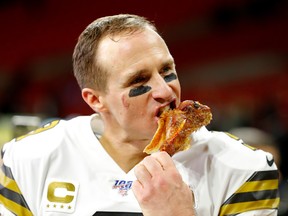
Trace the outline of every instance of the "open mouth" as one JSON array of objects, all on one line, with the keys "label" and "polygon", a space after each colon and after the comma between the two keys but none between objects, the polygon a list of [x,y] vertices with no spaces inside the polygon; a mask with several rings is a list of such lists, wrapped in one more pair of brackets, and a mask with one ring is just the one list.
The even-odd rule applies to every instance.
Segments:
[{"label": "open mouth", "polygon": [[160,117],[162,113],[169,110],[177,108],[176,107],[176,105],[175,100],[173,101],[169,104],[160,108],[157,114],[157,117]]}]

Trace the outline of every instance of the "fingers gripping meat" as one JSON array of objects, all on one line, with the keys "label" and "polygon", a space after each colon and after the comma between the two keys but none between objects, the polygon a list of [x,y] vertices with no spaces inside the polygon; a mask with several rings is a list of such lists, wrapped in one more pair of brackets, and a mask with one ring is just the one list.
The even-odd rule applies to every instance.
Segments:
[{"label": "fingers gripping meat", "polygon": [[209,124],[212,118],[212,114],[209,107],[198,102],[190,100],[186,100],[181,103],[178,107],[179,108],[166,110],[160,115],[158,122],[158,128],[151,141],[144,150],[147,154],[150,154],[157,151],[165,151],[171,156],[177,152],[188,149],[190,147],[191,137],[191,133],[195,131],[201,127]]}]

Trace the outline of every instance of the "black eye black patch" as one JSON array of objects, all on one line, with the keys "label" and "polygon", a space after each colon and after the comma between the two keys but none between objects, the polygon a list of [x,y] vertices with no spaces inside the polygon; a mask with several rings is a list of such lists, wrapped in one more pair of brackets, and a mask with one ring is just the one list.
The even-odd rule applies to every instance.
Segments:
[{"label": "black eye black patch", "polygon": [[135,88],[134,88],[129,91],[129,97],[133,97],[141,95],[151,90],[152,88],[149,86],[140,86]]},{"label": "black eye black patch", "polygon": [[167,82],[167,83],[177,79],[177,75],[173,73],[170,74],[164,77],[165,82]]}]

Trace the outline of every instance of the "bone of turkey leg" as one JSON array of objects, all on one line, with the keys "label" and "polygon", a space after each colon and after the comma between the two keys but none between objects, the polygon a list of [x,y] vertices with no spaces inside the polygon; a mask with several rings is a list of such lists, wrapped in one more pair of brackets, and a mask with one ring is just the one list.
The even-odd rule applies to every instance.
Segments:
[{"label": "bone of turkey leg", "polygon": [[150,154],[157,151],[165,151],[171,156],[180,151],[190,148],[191,144],[191,133],[195,131],[201,127],[209,124],[212,119],[212,115],[211,111],[209,107],[198,102],[190,100],[185,101],[181,102],[177,109],[170,110],[172,109],[166,110],[160,115],[158,122],[158,127],[151,141],[144,150],[145,153]]}]

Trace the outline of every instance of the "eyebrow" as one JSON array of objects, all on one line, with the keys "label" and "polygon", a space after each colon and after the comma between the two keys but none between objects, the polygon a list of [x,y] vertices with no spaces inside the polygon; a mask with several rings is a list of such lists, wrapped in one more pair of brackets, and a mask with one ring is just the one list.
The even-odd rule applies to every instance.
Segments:
[{"label": "eyebrow", "polygon": [[172,59],[174,58],[170,59],[161,64],[161,68],[162,68],[168,65],[172,65],[176,66],[174,59]]}]

